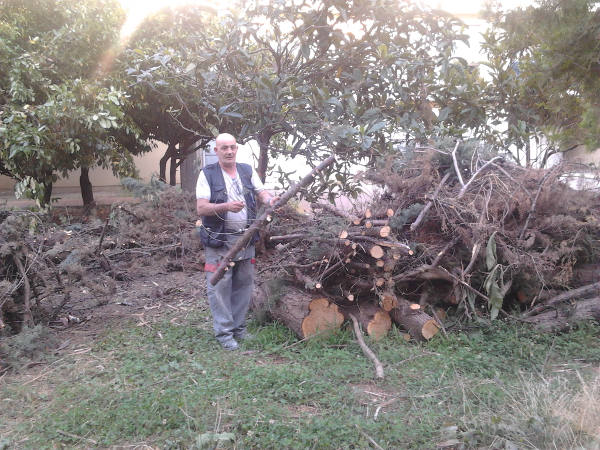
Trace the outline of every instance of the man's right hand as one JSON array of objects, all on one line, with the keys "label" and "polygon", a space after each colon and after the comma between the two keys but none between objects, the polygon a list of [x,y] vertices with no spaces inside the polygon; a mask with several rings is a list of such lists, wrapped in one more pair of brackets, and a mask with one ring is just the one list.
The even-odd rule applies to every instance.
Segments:
[{"label": "man's right hand", "polygon": [[245,202],[235,201],[233,202],[227,202],[228,208],[226,209],[230,212],[236,213],[241,211],[245,206]]}]

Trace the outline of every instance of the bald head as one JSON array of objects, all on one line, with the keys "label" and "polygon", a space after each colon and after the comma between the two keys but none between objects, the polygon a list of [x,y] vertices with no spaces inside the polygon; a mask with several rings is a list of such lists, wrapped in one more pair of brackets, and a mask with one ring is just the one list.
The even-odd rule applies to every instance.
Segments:
[{"label": "bald head", "polygon": [[227,133],[223,133],[216,136],[215,151],[217,155],[219,163],[223,169],[230,169],[235,168],[235,164],[237,151],[237,145],[235,137]]},{"label": "bald head", "polygon": [[216,146],[219,146],[220,143],[223,143],[223,141],[229,141],[233,140],[233,142],[236,142],[236,140],[234,136],[228,133],[220,133],[216,138]]}]

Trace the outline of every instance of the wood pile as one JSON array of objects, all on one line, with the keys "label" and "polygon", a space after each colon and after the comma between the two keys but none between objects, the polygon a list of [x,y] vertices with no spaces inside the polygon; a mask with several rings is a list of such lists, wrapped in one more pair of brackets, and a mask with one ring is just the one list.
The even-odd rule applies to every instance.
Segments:
[{"label": "wood pile", "polygon": [[[439,332],[477,320],[512,319],[531,323],[545,330],[563,329],[579,319],[600,319],[600,292],[590,280],[590,274],[598,273],[595,263],[600,255],[600,204],[596,192],[571,189],[565,182],[572,168],[560,166],[545,170],[523,168],[496,157],[485,159],[477,152],[462,153],[429,149],[398,160],[387,160],[364,177],[380,186],[380,190],[359,207],[342,208],[323,201],[312,203],[305,213],[300,213],[290,207],[281,210],[269,228],[267,243],[273,250],[271,265],[262,271],[283,283],[273,296],[268,281],[263,283],[254,306],[258,309],[267,307],[272,316],[286,324],[302,338],[321,333],[325,329],[336,329],[353,314],[364,329],[374,339],[385,337],[393,323],[418,340],[429,339]],[[573,295],[565,294],[582,286],[586,288]]]}]

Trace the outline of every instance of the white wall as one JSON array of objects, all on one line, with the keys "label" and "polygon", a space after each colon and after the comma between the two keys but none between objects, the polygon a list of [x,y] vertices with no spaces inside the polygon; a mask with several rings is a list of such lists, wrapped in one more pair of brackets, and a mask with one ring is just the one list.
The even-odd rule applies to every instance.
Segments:
[{"label": "white wall", "polygon": [[[163,155],[167,145],[160,143],[156,143],[158,146],[151,151],[141,156],[135,156],[134,161],[140,176],[145,181],[149,181],[153,173],[158,175],[159,169],[159,160]],[[110,169],[104,169],[96,167],[89,171],[90,181],[94,187],[120,185],[119,178],[115,177]],[[79,187],[79,170],[71,172],[67,178],[58,180],[53,187]],[[11,178],[4,176],[0,176],[0,190],[13,190],[15,182]],[[177,172],[177,181],[179,184],[179,169]],[[169,165],[167,165],[167,175],[169,170]]]}]

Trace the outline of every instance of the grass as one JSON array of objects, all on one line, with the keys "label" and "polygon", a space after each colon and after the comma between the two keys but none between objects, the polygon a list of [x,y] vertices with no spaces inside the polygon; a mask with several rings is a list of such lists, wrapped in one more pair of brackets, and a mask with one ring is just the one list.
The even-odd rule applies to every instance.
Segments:
[{"label": "grass", "polygon": [[26,385],[17,377],[5,379],[0,389],[0,447],[25,448],[139,446],[147,445],[157,448],[370,448],[374,442],[382,448],[435,448],[437,443],[455,444],[467,448],[597,448],[600,439],[600,380],[597,369],[600,358],[600,328],[589,324],[565,335],[547,335],[517,326],[499,324],[467,334],[455,334],[423,344],[407,343],[397,331],[379,343],[369,342],[385,366],[386,380],[375,383],[373,365],[363,356],[350,331],[299,344],[287,329],[275,323],[253,329],[256,338],[239,352],[222,352],[200,315],[179,326],[167,320],[149,327],[129,326],[109,331],[92,349],[84,349],[47,366],[38,378]]}]

